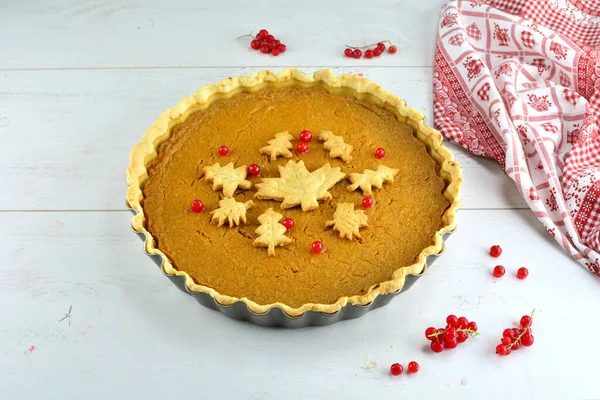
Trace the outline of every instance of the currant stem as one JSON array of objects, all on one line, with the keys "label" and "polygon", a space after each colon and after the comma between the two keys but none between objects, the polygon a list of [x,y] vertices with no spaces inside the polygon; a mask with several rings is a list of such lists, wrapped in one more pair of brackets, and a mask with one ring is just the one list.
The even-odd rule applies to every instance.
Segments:
[{"label": "currant stem", "polygon": [[[457,332],[466,332],[471,335],[476,336],[480,335],[481,334],[477,331],[472,330],[467,328],[459,328],[458,327]],[[436,338],[441,335],[444,334],[445,330],[443,329],[439,330],[438,330],[434,333],[428,336],[428,338]]]},{"label": "currant stem", "polygon": [[376,43],[359,47],[352,46],[346,45],[344,46],[346,47],[354,50],[355,49],[366,49],[370,47],[375,46],[379,43],[387,43],[391,44],[391,41],[389,40],[384,40]]},{"label": "currant stem", "polygon": [[533,316],[535,311],[535,308],[534,308],[530,316],[530,321],[527,327],[523,327],[522,330],[521,334],[509,345],[506,347],[510,350],[513,347],[516,342],[517,344],[526,333],[530,332],[530,328],[532,324],[533,320]]},{"label": "currant stem", "polygon": [[252,32],[249,34],[243,35],[237,38],[237,40],[241,39],[242,38],[249,37],[253,39],[256,39],[256,37],[252,35],[254,33]]}]

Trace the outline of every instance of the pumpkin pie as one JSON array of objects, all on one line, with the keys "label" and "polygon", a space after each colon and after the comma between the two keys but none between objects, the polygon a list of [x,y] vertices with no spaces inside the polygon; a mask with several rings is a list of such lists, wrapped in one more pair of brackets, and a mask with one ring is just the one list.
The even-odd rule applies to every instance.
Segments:
[{"label": "pumpkin pie", "polygon": [[[442,252],[442,234],[454,230],[462,180],[460,167],[442,144],[441,134],[424,124],[424,116],[368,79],[353,75],[336,76],[330,71],[318,71],[312,76],[290,68],[278,74],[265,71],[203,87],[160,116],[132,151],[127,175],[129,186],[126,201],[137,213],[133,220],[133,229],[146,235],[146,252],[162,256],[162,270],[168,275],[184,276],[189,291],[209,294],[222,306],[244,301],[253,313],[264,313],[277,306],[292,318],[309,310],[333,313],[348,303],[365,306],[379,295],[400,290],[407,275],[423,273],[426,256]],[[200,199],[205,210],[192,209],[190,203]]]}]

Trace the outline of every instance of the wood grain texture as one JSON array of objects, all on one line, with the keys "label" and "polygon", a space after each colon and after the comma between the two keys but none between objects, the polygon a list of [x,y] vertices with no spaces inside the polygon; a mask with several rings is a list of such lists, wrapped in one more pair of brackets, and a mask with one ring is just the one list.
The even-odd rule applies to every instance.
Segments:
[{"label": "wood grain texture", "polygon": [[[66,399],[90,395],[94,398],[222,398],[233,399],[330,398],[416,398],[449,396],[453,398],[505,398],[514,394],[526,398],[598,398],[600,389],[596,383],[599,348],[583,337],[573,337],[575,328],[579,333],[600,331],[600,320],[590,311],[600,308],[600,285],[589,274],[554,244],[528,210],[464,211],[458,231],[448,240],[447,251],[415,286],[383,308],[354,321],[347,321],[325,328],[293,330],[267,329],[234,321],[196,303],[162,276],[155,264],[143,254],[141,241],[128,229],[129,212],[0,213],[0,293],[0,393],[16,394],[10,398],[58,397]],[[435,355],[427,349],[423,331],[429,325],[442,325],[446,314],[455,313],[477,321],[482,334],[454,350]],[[535,345],[501,359],[493,353],[502,331],[536,306],[534,325]],[[503,279],[493,280],[490,269],[499,261],[488,256],[486,251],[490,243],[500,243],[505,248],[501,261],[509,270]],[[408,363],[412,359],[419,361],[422,370],[415,376],[390,377],[387,370],[392,362]],[[517,268],[524,265],[530,269],[529,279],[520,282],[513,276]],[[72,304],[71,318],[58,323]],[[489,397],[490,382],[511,382],[497,385]]]},{"label": "wood grain texture", "polygon": [[[0,114],[0,133],[3,139],[3,145],[0,169],[5,190],[0,191],[0,210],[124,210],[125,176],[130,150],[141,138],[148,126],[165,110],[175,105],[183,97],[194,92],[201,86],[233,76],[246,74],[262,68],[203,68],[198,69],[90,70],[50,71],[20,71],[0,72],[2,86]],[[464,207],[468,209],[526,207],[514,184],[499,168],[495,162],[471,155],[455,146],[451,146],[463,168],[465,177]],[[425,113],[428,121],[432,121],[432,68],[357,68],[335,67],[335,73],[361,73],[406,100],[409,105]],[[316,68],[304,68],[309,72]]]},{"label": "wood grain texture", "polygon": [[[214,2],[182,1],[140,1],[122,2],[114,0],[49,2],[38,1],[14,2],[12,6],[0,6],[3,22],[0,26],[0,69],[154,67],[259,66],[367,66],[432,66],[435,41],[435,32],[442,0],[412,1],[370,1],[367,6],[363,1],[326,1],[312,0],[296,3],[289,1],[274,2],[266,0],[250,1],[243,0]],[[239,36],[264,28],[268,28],[288,46],[288,51],[280,57],[262,56],[250,49],[248,39],[235,40]],[[387,39],[398,46],[397,55],[369,61],[348,59],[343,56],[343,44],[362,45]]]}]

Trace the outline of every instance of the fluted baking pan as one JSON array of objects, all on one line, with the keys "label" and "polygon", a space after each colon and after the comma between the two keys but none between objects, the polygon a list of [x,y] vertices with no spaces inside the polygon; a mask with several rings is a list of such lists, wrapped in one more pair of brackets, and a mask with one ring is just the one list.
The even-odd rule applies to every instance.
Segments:
[{"label": "fluted baking pan", "polygon": [[[396,295],[409,288],[444,250],[446,236],[456,228],[456,211],[461,207],[460,194],[463,173],[451,152],[443,146],[441,134],[425,124],[425,118],[420,112],[407,106],[405,102],[366,78],[348,74],[337,76],[330,71],[322,70],[310,75],[295,69],[286,69],[279,73],[264,71],[241,77],[232,77],[216,84],[204,86],[194,94],[185,98],[173,108],[164,112],[146,132],[141,141],[132,149],[127,176],[129,186],[126,197],[128,206],[134,211],[132,227],[145,241],[144,250],[160,265],[161,269],[178,287],[192,295],[202,304],[215,309],[230,317],[266,326],[298,327],[312,325],[328,325],[343,319],[357,318],[372,309],[386,304]],[[237,298],[195,281],[186,271],[179,270],[173,262],[158,246],[157,242],[148,230],[142,204],[144,199],[143,187],[148,175],[147,167],[158,155],[160,145],[171,137],[173,128],[184,121],[193,112],[206,109],[217,101],[231,98],[240,93],[254,93],[265,88],[285,87],[295,85],[302,87],[319,87],[330,93],[342,93],[371,102],[392,113],[398,121],[411,127],[416,138],[423,142],[429,154],[439,166],[439,175],[447,183],[443,193],[450,205],[442,217],[442,225],[432,238],[432,243],[417,255],[412,265],[399,266],[388,280],[372,286],[366,293],[340,297],[337,302],[331,304],[309,303],[294,307],[278,302],[267,304],[259,304],[247,297]]]}]

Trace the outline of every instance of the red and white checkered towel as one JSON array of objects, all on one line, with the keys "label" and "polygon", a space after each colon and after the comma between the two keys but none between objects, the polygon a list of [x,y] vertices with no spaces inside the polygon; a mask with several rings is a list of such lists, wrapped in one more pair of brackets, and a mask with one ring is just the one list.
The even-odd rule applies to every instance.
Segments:
[{"label": "red and white checkered towel", "polygon": [[447,138],[458,143],[473,153],[495,158],[514,181],[530,207],[549,232],[564,249],[593,273],[600,276],[600,122],[600,52],[600,9],[600,0],[490,0],[466,1],[459,0],[451,2],[442,9],[434,68],[434,108],[435,126]]}]

